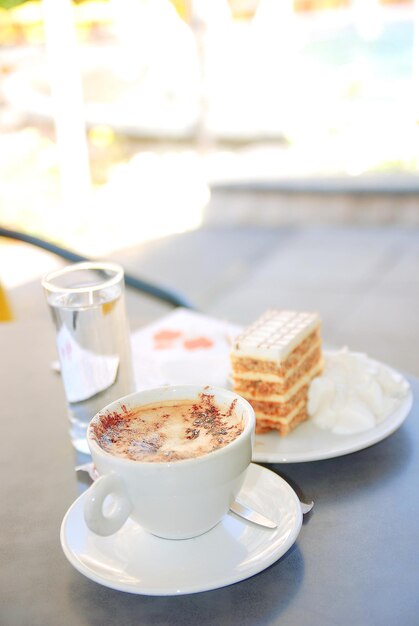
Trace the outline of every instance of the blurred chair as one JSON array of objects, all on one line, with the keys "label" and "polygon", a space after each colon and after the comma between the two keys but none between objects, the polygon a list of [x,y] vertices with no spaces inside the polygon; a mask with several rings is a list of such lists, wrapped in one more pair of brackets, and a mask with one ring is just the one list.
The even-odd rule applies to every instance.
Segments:
[{"label": "blurred chair", "polygon": [[[184,296],[169,289],[156,284],[145,281],[125,272],[125,284],[130,287],[158,300],[163,301],[175,307],[182,307],[190,309],[196,308]],[[24,242],[38,247],[55,254],[73,263],[93,260],[76,253],[45,240],[23,232],[7,229],[0,226],[0,237],[4,237]],[[7,295],[0,285],[0,321],[11,320],[13,317],[11,308],[8,302]]]}]

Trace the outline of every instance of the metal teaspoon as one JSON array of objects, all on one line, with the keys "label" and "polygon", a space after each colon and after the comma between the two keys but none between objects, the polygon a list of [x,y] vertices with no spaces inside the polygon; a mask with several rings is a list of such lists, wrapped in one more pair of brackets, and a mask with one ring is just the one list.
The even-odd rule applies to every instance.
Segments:
[{"label": "metal teaspoon", "polygon": [[[230,506],[230,510],[240,517],[264,527],[274,529],[278,527],[276,523],[260,513],[252,509],[248,506],[236,500]],[[304,502],[300,501],[301,510],[303,514],[307,513],[312,509],[314,505],[314,501]]]}]

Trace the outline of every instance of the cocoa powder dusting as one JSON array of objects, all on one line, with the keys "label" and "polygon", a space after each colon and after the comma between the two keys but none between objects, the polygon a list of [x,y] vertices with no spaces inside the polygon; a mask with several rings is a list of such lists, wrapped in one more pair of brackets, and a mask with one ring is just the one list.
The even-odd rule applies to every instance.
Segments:
[{"label": "cocoa powder dusting", "polygon": [[99,414],[99,419],[94,422],[91,426],[91,430],[92,430],[95,438],[99,442],[105,433],[108,434],[119,429],[124,421],[126,416],[128,415],[128,412],[125,406],[121,407],[124,412],[124,416],[115,411],[110,413]]},{"label": "cocoa powder dusting", "polygon": [[242,431],[244,427],[243,420],[235,413],[236,399],[229,405],[220,407],[215,404],[214,395],[207,393],[201,393],[197,402],[192,402],[187,399],[139,407],[129,410],[125,405],[121,407],[121,412],[112,412],[100,414],[98,418],[91,426],[91,431],[100,447],[112,454],[133,460],[155,462],[175,461],[203,455],[226,445],[235,439]]},{"label": "cocoa powder dusting", "polygon": [[[238,399],[234,399],[226,411],[222,413],[219,407],[214,404],[214,395],[202,393],[200,396],[201,403],[192,405],[192,410],[191,415],[194,427],[200,427],[204,428],[212,439],[212,449],[216,449],[225,445],[237,437],[243,429],[243,425],[236,425],[238,424],[229,425],[228,420],[232,415],[235,409]],[[193,439],[199,436],[200,430],[188,428],[186,432],[187,439]]]}]

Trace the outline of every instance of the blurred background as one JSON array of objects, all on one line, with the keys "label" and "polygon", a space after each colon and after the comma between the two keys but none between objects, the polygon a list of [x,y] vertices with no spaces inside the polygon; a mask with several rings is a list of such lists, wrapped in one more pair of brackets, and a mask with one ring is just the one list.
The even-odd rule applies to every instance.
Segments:
[{"label": "blurred background", "polygon": [[[412,340],[403,329],[417,328],[419,193],[419,65],[418,30],[419,0],[40,0],[0,0],[0,227],[30,233],[90,257],[118,260],[135,273],[186,291],[206,311],[245,323],[268,305],[321,309],[331,338],[337,342],[348,336],[368,348],[367,337],[375,332],[374,350],[387,339],[389,330],[398,331],[407,353]],[[19,308],[18,287],[34,280],[39,293],[39,275],[64,261],[25,245],[0,237],[0,283]],[[414,369],[414,361],[383,351],[382,356]],[[361,306],[380,282],[382,290],[366,312]],[[250,288],[232,293],[234,286],[247,280]],[[378,309],[384,324],[375,323]],[[31,297],[23,298],[27,311]],[[277,291],[270,297],[273,280]]]},{"label": "blurred background", "polygon": [[[241,218],[235,202],[230,210],[221,200],[228,191],[282,189],[285,194],[312,188],[316,192],[385,191],[416,192],[419,161],[417,3],[413,0],[43,0],[37,1],[1,0],[0,17],[0,224],[38,234],[90,255],[106,255],[110,250],[199,226],[204,219],[225,220]],[[306,200],[293,216],[279,209],[276,220],[321,219]],[[263,221],[271,212],[265,197],[253,219]],[[212,198],[215,206],[206,216]],[[385,207],[385,219],[392,219]]]}]

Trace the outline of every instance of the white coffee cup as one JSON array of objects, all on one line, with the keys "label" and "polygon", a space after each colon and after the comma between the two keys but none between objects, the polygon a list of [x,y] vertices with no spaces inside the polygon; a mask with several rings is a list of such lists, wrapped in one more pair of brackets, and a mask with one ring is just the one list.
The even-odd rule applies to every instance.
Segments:
[{"label": "white coffee cup", "polygon": [[[160,387],[131,394],[110,404],[93,418],[87,432],[87,440],[99,477],[87,492],[84,511],[85,521],[90,530],[102,536],[110,535],[118,531],[129,517],[150,533],[167,539],[184,539],[200,535],[211,529],[224,517],[243,484],[246,471],[251,461],[254,437],[255,419],[253,408],[245,399],[228,390],[210,386],[181,385]],[[173,400],[198,400],[202,393],[213,396],[214,403],[219,406],[227,406],[236,401],[234,411],[242,417],[244,424],[243,431],[232,441],[223,447],[197,457],[174,461],[158,462],[138,461],[111,454],[99,445],[94,434],[93,426],[103,415],[122,412],[146,405]],[[108,496],[112,496],[113,504],[110,512],[104,513],[104,503]]]}]

